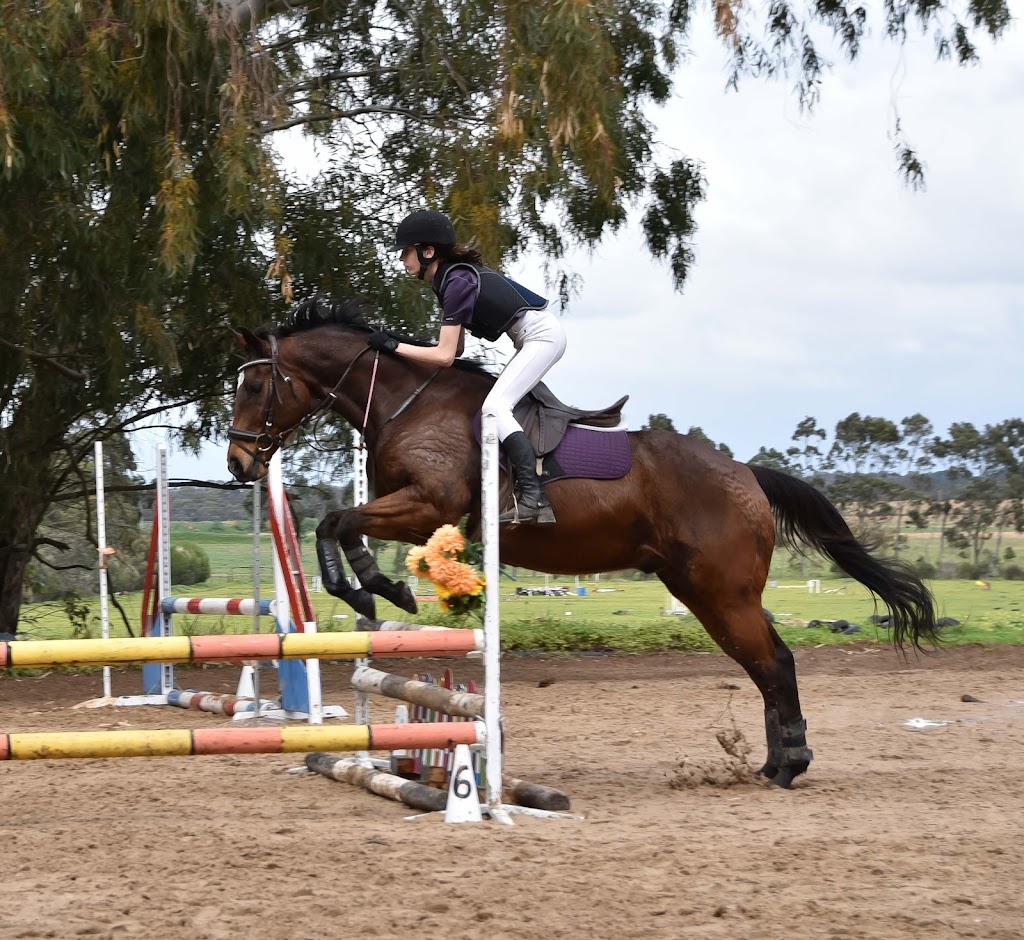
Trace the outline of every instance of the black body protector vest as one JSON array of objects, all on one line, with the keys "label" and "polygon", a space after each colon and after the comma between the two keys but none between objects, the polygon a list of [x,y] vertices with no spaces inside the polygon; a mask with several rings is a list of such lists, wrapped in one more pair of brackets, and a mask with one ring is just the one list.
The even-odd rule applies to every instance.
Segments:
[{"label": "black body protector vest", "polygon": [[440,303],[446,281],[451,272],[460,268],[475,271],[479,277],[479,285],[471,321],[465,324],[465,328],[474,335],[493,342],[500,338],[519,313],[525,310],[543,310],[549,301],[485,265],[462,261],[443,261],[439,264],[432,286]]}]

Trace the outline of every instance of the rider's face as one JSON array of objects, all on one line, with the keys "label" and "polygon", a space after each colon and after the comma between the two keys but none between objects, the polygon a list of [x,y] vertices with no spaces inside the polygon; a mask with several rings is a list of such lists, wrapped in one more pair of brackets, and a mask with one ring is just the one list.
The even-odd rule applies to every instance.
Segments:
[{"label": "rider's face", "polygon": [[[408,246],[401,252],[400,259],[407,273],[412,276],[418,276],[420,268],[420,262],[417,255],[416,246]],[[433,246],[423,246],[423,255],[428,261],[434,257],[434,250]]]}]

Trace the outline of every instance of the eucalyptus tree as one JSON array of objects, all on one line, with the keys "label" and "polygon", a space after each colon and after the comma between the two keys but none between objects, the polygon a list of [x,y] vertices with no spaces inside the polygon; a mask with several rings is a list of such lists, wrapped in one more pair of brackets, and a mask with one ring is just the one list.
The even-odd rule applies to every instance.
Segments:
[{"label": "eucalyptus tree", "polygon": [[1003,533],[1008,526],[1019,532],[1024,531],[1024,420],[1017,418],[1003,421],[987,429],[987,441],[992,451],[992,458],[1001,482],[1001,498],[996,521],[996,542],[992,553],[994,561],[998,564],[1001,554]]},{"label": "eucalyptus tree", "polygon": [[675,432],[676,431],[673,420],[663,413],[649,414],[648,421],[641,426],[641,430],[663,430]]},{"label": "eucalyptus tree", "polygon": [[764,466],[769,468],[791,473],[793,470],[790,459],[786,454],[774,448],[768,448],[762,445],[757,453],[747,462],[754,465]]},{"label": "eucalyptus tree", "polygon": [[237,120],[225,120],[224,96],[230,94],[237,66],[225,31],[214,31],[194,3],[18,2],[0,4],[0,281],[0,418],[0,631],[14,632],[26,568],[41,546],[39,527],[53,498],[89,483],[81,473],[95,439],[119,434],[134,421],[175,402],[193,402],[204,416],[222,390],[228,344],[222,327],[230,314],[255,310],[267,303],[259,235],[272,224],[274,166],[269,153],[241,121],[243,103],[236,103]]},{"label": "eucalyptus tree", "polygon": [[[495,264],[532,245],[552,261],[557,293],[564,296],[572,279],[556,265],[569,246],[591,244],[638,212],[650,252],[667,262],[679,285],[693,262],[694,212],[706,186],[695,155],[665,152],[658,144],[650,107],[670,98],[697,0],[297,0],[4,0],[0,10],[0,363],[0,632],[15,624],[24,576],[47,504],[70,486],[95,437],[107,437],[176,404],[193,404],[193,436],[206,433],[221,412],[230,366],[228,323],[255,323],[280,313],[291,295],[315,291],[368,293],[391,324],[414,330],[426,314],[425,302],[408,282],[395,279],[383,247],[397,215],[412,205],[442,206]],[[709,7],[732,64],[732,84],[744,77],[787,77],[804,105],[814,104],[832,55],[854,58],[870,25],[862,6],[842,0],[756,3],[716,0]],[[881,30],[898,43],[916,25],[934,37],[939,53],[966,63],[975,58],[975,35],[1000,35],[1010,19],[1005,0],[889,0],[882,13]],[[325,169],[314,181],[289,179],[278,138],[298,127],[320,142]],[[898,167],[913,182],[922,172],[917,155],[901,141]]]},{"label": "eucalyptus tree", "polygon": [[903,532],[904,519],[919,528],[924,528],[926,521],[923,512],[932,494],[932,481],[928,473],[934,465],[934,458],[931,451],[931,442],[934,436],[933,424],[923,415],[916,413],[902,419],[899,426],[899,439],[894,451],[892,468],[896,478],[896,513],[894,545],[895,555],[899,555],[906,542]]},{"label": "eucalyptus tree", "polygon": [[[889,510],[889,501],[897,491],[892,475],[895,468],[896,450],[901,438],[899,428],[889,419],[854,412],[836,423],[833,440],[823,467],[833,474],[830,484],[831,495],[841,508],[853,508],[861,532],[867,532],[869,519]],[[873,529],[876,540],[882,540],[882,531],[875,525]]]},{"label": "eucalyptus tree", "polygon": [[826,453],[821,448],[828,436],[828,431],[818,426],[815,416],[807,416],[798,423],[791,438],[795,443],[787,448],[785,456],[790,471],[795,473],[817,486],[825,488],[825,482],[822,476],[826,461]]},{"label": "eucalyptus tree", "polygon": [[734,457],[733,453],[730,447],[724,442],[717,443],[706,434],[700,426],[691,426],[686,433],[687,436],[707,444],[723,453],[729,457]]},{"label": "eucalyptus tree", "polygon": [[[952,424],[946,437],[936,439],[932,447],[933,453],[958,485],[955,495],[948,503],[946,538],[979,574],[998,561],[998,549],[1003,528],[1009,523],[1019,530],[1024,523],[1021,512],[1021,498],[1024,491],[1021,482],[1024,453],[1024,426],[1018,418],[978,428],[967,421]],[[991,552],[987,551],[988,542],[998,533],[997,548]]]}]

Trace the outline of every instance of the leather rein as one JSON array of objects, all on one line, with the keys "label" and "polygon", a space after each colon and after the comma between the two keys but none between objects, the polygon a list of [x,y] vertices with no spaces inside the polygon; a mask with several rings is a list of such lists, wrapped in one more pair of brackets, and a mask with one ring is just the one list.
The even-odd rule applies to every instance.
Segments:
[{"label": "leather rein", "polygon": [[[268,429],[274,427],[273,416],[274,402],[283,403],[281,389],[286,386],[297,399],[297,394],[291,377],[280,368],[277,338],[272,335],[269,338],[271,354],[269,358],[255,359],[243,364],[237,371],[241,376],[247,369],[258,366],[270,366],[271,374],[270,388],[262,420],[261,431],[248,431],[232,426],[227,429],[227,437],[255,461],[266,466],[268,462],[267,453],[281,447],[294,432],[305,427],[317,416],[329,408],[337,398],[337,393],[361,357],[371,349],[368,345],[357,353],[334,386],[303,418],[286,430],[272,434]],[[388,423],[404,411],[434,379],[440,371],[440,366],[382,423]],[[361,433],[365,438],[380,352],[376,352]]]}]

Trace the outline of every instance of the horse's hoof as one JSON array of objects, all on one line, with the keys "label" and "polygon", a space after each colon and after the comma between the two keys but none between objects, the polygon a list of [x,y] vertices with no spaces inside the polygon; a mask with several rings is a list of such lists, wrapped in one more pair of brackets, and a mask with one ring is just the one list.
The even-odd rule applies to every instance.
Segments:
[{"label": "horse's hoof", "polygon": [[806,766],[794,765],[796,766],[785,766],[779,769],[778,773],[770,779],[771,785],[784,789],[789,790],[793,789],[793,783],[795,778],[806,771]]},{"label": "horse's hoof", "polygon": [[341,598],[359,614],[370,620],[376,620],[376,609],[375,596],[361,589],[354,589]]},{"label": "horse's hoof", "polygon": [[778,766],[767,763],[754,773],[756,776],[765,777],[770,781],[778,774],[779,770]]},{"label": "horse's hoof", "polygon": [[395,583],[395,596],[391,599],[393,604],[401,609],[413,614],[418,613],[418,605],[415,596],[409,587],[404,581]]}]

